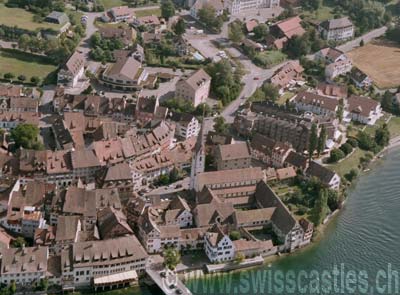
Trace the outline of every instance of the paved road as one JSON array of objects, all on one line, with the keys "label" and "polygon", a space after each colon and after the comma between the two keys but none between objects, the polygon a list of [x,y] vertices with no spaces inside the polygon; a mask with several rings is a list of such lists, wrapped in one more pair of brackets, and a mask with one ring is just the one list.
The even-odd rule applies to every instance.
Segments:
[{"label": "paved road", "polygon": [[83,52],[87,58],[90,51],[90,47],[89,45],[90,37],[98,30],[94,23],[96,19],[102,15],[102,13],[100,12],[86,12],[88,13],[83,13],[88,17],[86,25],[86,33],[85,37],[82,38],[80,43],[77,48],[77,50]]},{"label": "paved road", "polygon": [[[222,115],[229,124],[233,122],[236,110],[239,108],[240,104],[244,102],[246,98],[250,97],[255,91],[259,87],[272,76],[275,71],[288,62],[286,61],[270,69],[263,69],[255,65],[245,56],[235,48],[228,45],[228,47],[224,48],[231,56],[239,58],[240,61],[246,70],[247,72],[242,79],[242,83],[244,83],[243,89],[238,98],[226,107],[222,113]],[[214,35],[202,35],[204,36],[193,35],[186,33],[185,38],[198,50],[204,55],[211,58],[219,51],[213,44],[212,41],[225,40],[227,39],[227,23],[225,23],[221,33]],[[381,36],[386,33],[387,27],[384,26],[367,33],[360,37],[350,41],[338,47],[342,51],[347,52],[358,46],[362,39],[366,44],[373,39]],[[313,54],[308,57],[312,58]]]},{"label": "paved road", "polygon": [[367,33],[362,36],[348,42],[340,46],[338,46],[338,49],[344,52],[347,52],[359,46],[361,40],[364,40],[364,44],[369,42],[373,39],[377,38],[385,34],[387,30],[387,29],[386,25],[382,27],[374,30]]}]

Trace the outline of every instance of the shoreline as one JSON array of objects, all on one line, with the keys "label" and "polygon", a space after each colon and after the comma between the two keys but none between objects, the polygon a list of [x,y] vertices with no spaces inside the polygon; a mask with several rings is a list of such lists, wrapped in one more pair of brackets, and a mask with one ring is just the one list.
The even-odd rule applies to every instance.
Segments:
[{"label": "shoreline", "polygon": [[[282,253],[278,256],[277,254],[265,257],[264,261],[261,265],[237,269],[226,272],[220,272],[207,274],[202,268],[185,272],[178,274],[185,284],[189,281],[194,280],[202,279],[206,277],[225,273],[235,273],[253,270],[251,269],[263,268],[267,266],[270,267],[272,263],[290,256],[297,255],[304,252],[309,250],[313,247],[317,246],[325,236],[328,228],[338,217],[342,211],[345,207],[347,202],[347,196],[343,201],[340,208],[331,213],[331,214],[327,219],[325,223],[321,224],[316,235],[309,244],[301,248],[297,249],[294,252]],[[374,157],[368,165],[368,167],[374,163],[383,156],[388,151],[396,148],[400,148],[400,135],[390,140],[389,145],[387,146],[374,156]],[[354,180],[353,184],[350,185],[346,188],[353,188],[357,185]],[[356,180],[360,178],[365,173],[360,173]]]}]

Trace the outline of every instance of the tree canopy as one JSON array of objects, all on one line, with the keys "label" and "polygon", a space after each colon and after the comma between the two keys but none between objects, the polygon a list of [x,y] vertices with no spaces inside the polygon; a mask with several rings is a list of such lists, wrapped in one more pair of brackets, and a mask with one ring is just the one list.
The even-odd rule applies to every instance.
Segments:
[{"label": "tree canopy", "polygon": [[162,0],[161,5],[161,16],[167,20],[171,17],[175,15],[175,8],[174,3],[170,0]]},{"label": "tree canopy", "polygon": [[19,124],[18,126],[11,131],[11,136],[15,142],[16,148],[23,147],[23,148],[39,150],[43,149],[43,146],[41,142],[40,143],[38,139],[39,133],[39,129],[37,126],[30,124]]}]

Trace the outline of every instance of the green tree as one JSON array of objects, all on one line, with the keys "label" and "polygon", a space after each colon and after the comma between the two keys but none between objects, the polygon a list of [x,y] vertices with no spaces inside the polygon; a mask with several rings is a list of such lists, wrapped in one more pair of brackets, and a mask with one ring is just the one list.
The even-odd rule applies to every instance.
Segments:
[{"label": "green tree", "polygon": [[318,140],[317,151],[318,157],[324,151],[326,143],[327,135],[327,134],[326,130],[325,125],[322,125]]},{"label": "green tree", "polygon": [[351,146],[349,143],[345,143],[340,146],[340,151],[341,149],[344,153],[346,155],[350,154],[353,150],[352,144]]},{"label": "green tree", "polygon": [[181,260],[181,257],[179,253],[176,249],[172,248],[168,248],[163,252],[164,260],[164,265],[170,269],[170,270],[174,270]]},{"label": "green tree", "polygon": [[30,80],[31,83],[35,85],[38,85],[40,81],[40,78],[36,76],[32,76]]},{"label": "green tree", "polygon": [[363,131],[359,131],[357,135],[358,144],[361,149],[366,150],[372,150],[374,147],[375,142],[374,141],[367,133]]},{"label": "green tree", "polygon": [[354,168],[355,169],[352,169],[347,173],[343,176],[347,179],[345,180],[348,180],[350,182],[352,182],[358,175],[358,170]]},{"label": "green tree", "polygon": [[4,79],[12,81],[12,79],[16,78],[15,77],[15,75],[13,73],[9,72],[4,74]]},{"label": "green tree", "polygon": [[229,23],[228,34],[230,40],[235,43],[239,43],[244,39],[243,26],[241,22],[239,21],[235,21],[230,24]]},{"label": "green tree", "polygon": [[326,216],[328,212],[328,193],[326,188],[320,190],[314,206],[314,222],[315,226],[317,226],[321,224]]},{"label": "green tree", "polygon": [[172,1],[170,0],[162,0],[161,5],[161,16],[167,20],[171,17],[175,15],[175,7]]},{"label": "green tree", "polygon": [[269,30],[268,31],[268,26],[265,24],[260,24],[253,29],[254,37],[259,41],[264,40],[268,34]]},{"label": "green tree", "polygon": [[29,35],[25,34],[24,34],[20,36],[18,40],[18,46],[21,50],[26,51],[28,50],[31,39]]},{"label": "green tree", "polygon": [[22,237],[17,237],[16,239],[12,241],[11,246],[14,248],[21,248],[26,245],[26,242],[24,238]]},{"label": "green tree", "polygon": [[41,144],[38,140],[39,133],[39,129],[37,126],[30,124],[19,124],[18,126],[11,131],[11,136],[15,142],[16,148],[23,147],[23,148],[39,150],[43,148]]},{"label": "green tree", "polygon": [[233,230],[235,231],[231,231],[229,235],[229,237],[232,241],[239,240],[241,237],[241,235],[239,231]]},{"label": "green tree", "polygon": [[158,183],[158,184],[163,185],[168,185],[170,182],[169,174],[162,174],[159,176]]},{"label": "green tree", "polygon": [[270,83],[264,83],[262,87],[262,91],[263,91],[265,95],[265,99],[268,100],[275,101],[278,99],[279,95],[279,88],[276,86]]},{"label": "green tree", "polygon": [[333,149],[330,154],[330,156],[328,160],[329,163],[335,163],[337,162],[345,157],[345,154],[342,150],[338,149]]},{"label": "green tree", "polygon": [[317,125],[314,123],[311,128],[311,130],[310,135],[308,148],[309,158],[311,160],[313,156],[313,154],[317,147],[318,143],[318,138]]},{"label": "green tree", "polygon": [[184,34],[185,32],[186,26],[185,21],[181,18],[174,24],[173,29],[176,35],[180,36]]},{"label": "green tree", "polygon": [[48,280],[46,279],[40,279],[39,285],[39,289],[42,291],[47,291],[48,287]]},{"label": "green tree", "polygon": [[219,116],[214,119],[214,129],[217,133],[224,134],[228,131],[228,124],[226,124],[224,117],[220,116]]},{"label": "green tree", "polygon": [[388,145],[390,140],[390,132],[389,132],[387,124],[384,124],[383,126],[376,130],[375,135],[375,140],[376,144],[382,147],[384,147]]},{"label": "green tree", "polygon": [[13,280],[12,279],[9,289],[11,294],[15,294],[17,290],[16,282]]},{"label": "green tree", "polygon": [[394,110],[393,95],[390,91],[386,91],[383,95],[381,101],[381,105],[383,110],[387,112],[393,113]]},{"label": "green tree", "polygon": [[235,262],[239,264],[243,262],[245,259],[245,255],[241,252],[237,252],[235,256]]},{"label": "green tree", "polygon": [[18,78],[18,80],[22,82],[26,80],[26,76],[24,75],[19,75]]},{"label": "green tree", "polygon": [[223,24],[223,22],[220,17],[217,17],[215,8],[211,5],[207,3],[198,11],[198,17],[200,21],[201,22],[206,25],[207,28],[212,30],[219,31],[220,31],[221,28]]},{"label": "green tree", "polygon": [[182,175],[178,168],[175,167],[170,171],[169,176],[169,181],[172,183],[177,181],[181,179],[182,179]]}]

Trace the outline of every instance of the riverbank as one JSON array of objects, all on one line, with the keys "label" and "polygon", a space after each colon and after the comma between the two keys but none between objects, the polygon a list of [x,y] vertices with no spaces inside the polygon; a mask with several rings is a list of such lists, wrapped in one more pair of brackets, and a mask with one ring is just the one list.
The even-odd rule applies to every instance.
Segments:
[{"label": "riverbank", "polygon": [[[368,284],[373,287],[375,283],[375,276],[377,272],[388,268],[388,263],[392,264],[393,268],[400,267],[400,258],[397,254],[396,247],[400,241],[400,237],[397,233],[400,219],[398,212],[400,208],[400,198],[398,194],[400,184],[397,180],[400,175],[399,165],[400,161],[399,143],[388,146],[383,160],[374,162],[369,173],[362,173],[355,183],[348,190],[348,197],[344,206],[324,227],[324,232],[317,241],[299,251],[278,257],[274,256],[270,262],[258,268],[240,271],[232,274],[223,274],[224,282],[230,282],[230,290],[221,291],[218,287],[227,287],[221,285],[221,277],[206,276],[195,278],[188,282],[188,286],[196,294],[228,294],[245,283],[250,285],[249,291],[242,294],[285,294],[273,289],[268,289],[271,282],[266,281],[265,285],[266,289],[262,292],[253,285],[253,279],[268,272],[274,273],[278,272],[284,276],[289,271],[294,274],[314,272],[320,274],[324,271],[331,271],[336,266],[342,266],[347,270],[364,271],[369,274]],[[308,283],[307,279],[303,279],[304,284]],[[381,247],[383,242],[386,247]],[[344,292],[340,294],[351,294]],[[300,292],[290,292],[295,294]]]},{"label": "riverbank", "polygon": [[[304,247],[297,249],[293,252],[287,253],[282,253],[279,255],[275,255],[269,256],[264,258],[263,266],[269,265],[282,259],[290,256],[297,255],[309,250],[310,248],[317,247],[320,242],[327,237],[327,231],[331,224],[335,222],[345,208],[349,197],[346,197],[341,204],[340,208],[331,213],[321,225],[316,229],[316,233],[313,237],[312,242]],[[400,136],[397,136],[390,140],[390,144],[377,154],[374,157],[368,165],[370,167],[387,152],[392,149],[400,147]],[[182,280],[189,280],[201,277],[212,275],[212,274],[205,273],[202,269],[198,269],[190,272],[188,272],[182,275]],[[367,174],[362,172],[353,181],[350,185],[346,187],[343,193],[349,194],[349,190],[350,191],[356,188],[358,180]],[[259,266],[254,266],[246,268],[241,268],[236,270],[232,270],[229,272],[241,272],[259,268]]]}]

